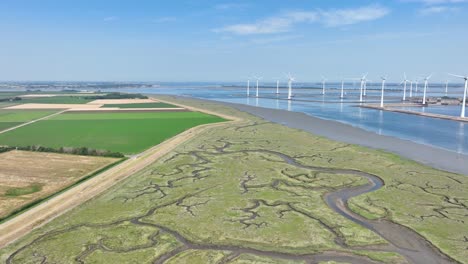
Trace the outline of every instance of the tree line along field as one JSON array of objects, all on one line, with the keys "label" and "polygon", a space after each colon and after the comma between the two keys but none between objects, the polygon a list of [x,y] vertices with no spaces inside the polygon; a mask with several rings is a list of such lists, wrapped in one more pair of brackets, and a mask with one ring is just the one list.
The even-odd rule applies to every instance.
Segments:
[{"label": "tree line along field", "polygon": [[8,128],[16,126],[21,124],[27,122],[40,118],[50,115],[57,111],[51,110],[16,110],[0,109],[0,131],[4,130]]},{"label": "tree line along field", "polygon": [[[223,126],[209,129],[195,138],[180,145],[172,152],[148,167],[114,186],[103,194],[54,220],[0,251],[1,260],[10,263],[48,262],[53,263],[104,263],[187,263],[194,264],[217,263],[312,263],[330,260],[357,263],[407,263],[381,235],[344,217],[327,206],[324,197],[327,193],[369,184],[366,179],[349,171],[373,173],[386,183],[381,189],[353,199],[351,208],[368,218],[397,223],[423,234],[425,239],[456,260],[465,263],[468,258],[463,230],[465,226],[463,218],[467,211],[466,176],[441,171],[379,151],[329,140],[263,120],[214,103],[204,103],[204,108],[246,119],[245,123],[227,123]],[[181,98],[181,103],[197,106],[196,102]]]},{"label": "tree line along field", "polygon": [[54,148],[67,147],[87,147],[95,149],[131,154],[138,153],[192,127],[202,124],[225,121],[221,118],[198,112],[94,112],[90,113],[78,112],[66,112],[49,119],[44,120],[4,133],[0,135],[0,145],[15,146],[28,146],[37,145]]}]

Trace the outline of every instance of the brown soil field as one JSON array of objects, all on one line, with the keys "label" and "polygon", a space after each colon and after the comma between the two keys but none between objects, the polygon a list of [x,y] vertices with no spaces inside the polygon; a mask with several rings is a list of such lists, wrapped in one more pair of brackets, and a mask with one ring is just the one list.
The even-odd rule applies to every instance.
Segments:
[{"label": "brown soil field", "polygon": [[[52,153],[19,151],[8,151],[10,152],[0,153],[0,218],[5,217],[17,209],[38,199],[46,197],[76,182],[86,176],[119,160],[115,158],[84,156]],[[21,195],[21,192],[26,192],[26,194]],[[24,190],[31,189],[28,191]]]}]

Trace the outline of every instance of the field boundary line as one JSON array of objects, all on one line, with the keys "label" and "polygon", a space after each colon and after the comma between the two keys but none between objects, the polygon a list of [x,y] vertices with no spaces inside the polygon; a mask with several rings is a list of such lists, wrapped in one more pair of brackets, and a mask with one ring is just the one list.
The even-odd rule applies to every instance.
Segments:
[{"label": "field boundary line", "polygon": [[0,131],[0,134],[2,134],[16,129],[33,123],[46,119],[50,118],[57,115],[61,114],[69,110],[67,109],[60,111],[47,116],[43,117],[23,123],[19,125]]},{"label": "field boundary line", "polygon": [[0,248],[7,246],[35,229],[44,225],[57,217],[86,202],[100,195],[116,184],[150,165],[173,150],[179,145],[212,128],[224,126],[243,121],[243,119],[223,114],[216,113],[212,111],[186,106],[182,106],[189,109],[218,116],[230,120],[225,122],[205,124],[193,127],[181,133],[154,146],[138,155],[123,162],[60,194],[16,216],[0,225]]}]

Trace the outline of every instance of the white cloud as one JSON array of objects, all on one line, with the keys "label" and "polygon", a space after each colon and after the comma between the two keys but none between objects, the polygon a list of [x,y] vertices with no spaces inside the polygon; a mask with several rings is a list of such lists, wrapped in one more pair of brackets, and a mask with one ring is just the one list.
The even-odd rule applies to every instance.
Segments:
[{"label": "white cloud", "polygon": [[108,16],[110,17],[106,17],[102,20],[105,22],[109,22],[114,21],[119,19],[118,17],[114,16]]},{"label": "white cloud", "polygon": [[279,42],[289,41],[292,40],[301,38],[304,36],[298,35],[286,35],[282,36],[276,36],[268,38],[260,38],[252,39],[251,42],[255,44],[269,44]]},{"label": "white cloud", "polygon": [[418,2],[427,5],[434,5],[449,4],[466,3],[468,3],[468,0],[404,0],[404,2]]},{"label": "white cloud", "polygon": [[387,8],[380,6],[368,6],[355,9],[351,9],[335,10],[322,12],[323,23],[329,26],[334,26],[349,25],[358,23],[362,22],[375,20],[384,17],[391,11]]},{"label": "white cloud", "polygon": [[430,7],[425,7],[419,10],[418,12],[422,15],[427,15],[443,13],[448,12],[454,12],[459,10],[459,8],[446,6],[428,6]]},{"label": "white cloud", "polygon": [[385,7],[377,5],[369,6],[351,9],[337,9],[327,10],[301,11],[287,12],[277,16],[263,19],[253,23],[235,24],[216,29],[213,31],[220,33],[231,33],[241,35],[264,34],[280,33],[290,31],[295,24],[306,23],[320,23],[324,25],[332,27],[355,24],[362,22],[375,20],[383,17],[390,13],[389,9]]}]

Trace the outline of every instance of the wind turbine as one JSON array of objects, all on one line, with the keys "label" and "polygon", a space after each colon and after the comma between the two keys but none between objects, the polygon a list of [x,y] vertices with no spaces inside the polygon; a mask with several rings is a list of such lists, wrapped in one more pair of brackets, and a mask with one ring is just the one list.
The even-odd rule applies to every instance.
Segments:
[{"label": "wind turbine", "polygon": [[292,82],[295,81],[294,77],[289,73],[287,74],[288,82],[288,100],[291,100],[292,98]]},{"label": "wind turbine", "polygon": [[464,93],[463,97],[462,106],[461,115],[459,115],[463,118],[465,118],[466,99],[466,98],[468,87],[468,75],[466,76],[462,76],[460,75],[448,74],[455,77],[464,79]]},{"label": "wind turbine", "polygon": [[247,97],[251,96],[250,95],[250,79],[248,79],[247,82]]},{"label": "wind turbine", "polygon": [[380,107],[383,108],[384,106],[384,97],[385,83],[387,79],[387,76],[384,77],[383,75],[381,78],[382,79],[382,83],[381,98]]},{"label": "wind turbine", "polygon": [[407,82],[409,82],[409,79],[408,81],[407,76],[405,72],[404,74],[404,79],[402,83],[404,84],[404,90],[403,97],[403,101],[406,101],[406,94],[407,86]]},{"label": "wind turbine", "polygon": [[322,94],[325,95],[326,82],[327,80],[324,76],[320,76],[322,77]]},{"label": "wind turbine", "polygon": [[419,78],[417,78],[415,82],[415,91],[417,94],[418,90]]},{"label": "wind turbine", "polygon": [[432,74],[430,75],[425,78],[424,79],[424,85],[423,100],[423,105],[427,104],[426,103],[426,94],[428,86],[428,81],[432,76]]},{"label": "wind turbine", "polygon": [[360,102],[364,101],[363,100],[363,91],[365,84],[367,80],[367,77],[368,73],[367,73],[363,75],[361,79],[360,94]]},{"label": "wind turbine", "polygon": [[259,80],[260,80],[264,77],[258,77],[254,76],[254,77],[256,80],[256,97],[259,97]]},{"label": "wind turbine", "polygon": [[447,80],[446,83],[445,92],[445,96],[449,95],[448,94],[448,88],[449,80]]},{"label": "wind turbine", "polygon": [[279,94],[279,80],[277,80],[276,83],[276,94]]},{"label": "wind turbine", "polygon": [[344,97],[344,78],[342,78],[341,83],[341,93],[340,98],[343,99]]},{"label": "wind turbine", "polygon": [[413,92],[413,81],[410,81],[410,93],[409,97],[412,98]]}]

